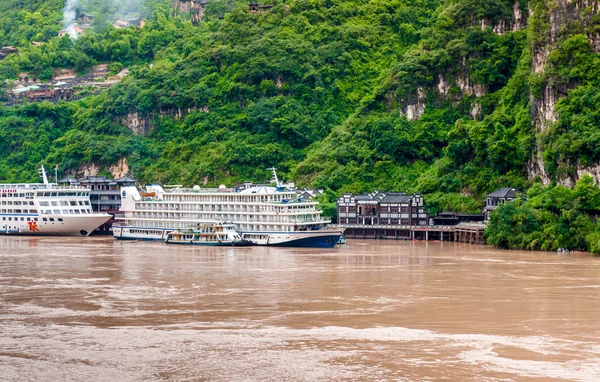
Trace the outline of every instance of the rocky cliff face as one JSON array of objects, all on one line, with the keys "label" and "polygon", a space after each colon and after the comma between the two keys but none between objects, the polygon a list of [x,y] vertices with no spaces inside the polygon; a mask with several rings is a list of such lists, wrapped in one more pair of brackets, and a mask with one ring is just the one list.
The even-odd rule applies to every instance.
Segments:
[{"label": "rocky cliff face", "polygon": [[157,117],[167,117],[177,119],[185,118],[190,112],[194,111],[207,112],[209,111],[208,107],[203,107],[201,108],[194,108],[180,109],[182,108],[167,110],[160,110],[156,113],[151,113],[145,116],[141,115],[137,111],[133,111],[116,119],[119,124],[126,127],[134,133],[143,136],[147,136],[154,127],[154,119]]},{"label": "rocky cliff face", "polygon": [[[415,91],[402,99],[397,100],[399,104],[399,111],[401,115],[405,115],[409,121],[418,121],[425,112],[429,92],[433,92],[433,98],[439,101],[449,101],[456,106],[464,96],[469,96],[472,100],[469,114],[474,119],[478,119],[482,111],[481,103],[476,100],[489,94],[489,90],[485,85],[478,83],[471,78],[468,68],[469,62],[472,58],[464,54],[459,60],[459,65],[443,69],[441,73],[436,73],[436,81],[430,89],[424,86],[417,87]],[[527,26],[527,16],[523,11],[522,3],[516,0],[511,7],[510,18],[496,20],[496,21],[486,18],[474,20],[467,25],[471,27],[480,26],[482,31],[491,28],[494,33],[498,35],[519,31]],[[392,104],[391,99],[394,95],[388,95],[386,104]]]},{"label": "rocky cliff face", "polygon": [[[557,47],[561,39],[565,38],[571,33],[585,33],[596,52],[600,52],[600,32],[591,27],[600,9],[600,3],[596,0],[541,0],[530,4],[529,15],[530,19],[536,19],[541,27],[531,31],[531,35],[535,37],[531,45],[532,58],[531,71],[545,80],[540,93],[531,95],[531,111],[536,131],[543,135],[549,133],[549,129],[560,117],[556,111],[556,105],[559,100],[567,95],[567,93],[578,84],[561,84],[549,75],[550,68],[548,62],[548,57]],[[540,153],[542,147],[537,146],[527,167],[528,175],[531,179],[537,177],[547,184],[551,181]],[[580,166],[575,163],[573,172],[569,175],[558,176],[555,180],[560,184],[570,186],[578,179],[585,174],[591,174],[600,184],[600,175],[597,170],[596,166]]]}]

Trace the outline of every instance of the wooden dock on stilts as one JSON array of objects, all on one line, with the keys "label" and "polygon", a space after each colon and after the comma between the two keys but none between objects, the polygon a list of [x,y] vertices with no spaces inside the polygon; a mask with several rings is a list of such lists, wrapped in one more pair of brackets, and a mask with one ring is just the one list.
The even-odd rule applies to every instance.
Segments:
[{"label": "wooden dock on stilts", "polygon": [[390,225],[343,225],[346,229],[344,236],[348,238],[365,239],[381,239],[404,240],[420,240],[429,241],[433,240],[477,244],[485,244],[484,232],[485,224],[462,223],[455,226],[412,226]]}]

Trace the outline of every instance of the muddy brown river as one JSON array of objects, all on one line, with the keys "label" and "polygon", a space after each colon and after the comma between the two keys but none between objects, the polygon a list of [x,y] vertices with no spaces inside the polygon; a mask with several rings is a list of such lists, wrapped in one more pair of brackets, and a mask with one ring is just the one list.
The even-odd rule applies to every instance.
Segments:
[{"label": "muddy brown river", "polygon": [[120,242],[107,237],[77,238],[42,238],[0,237],[0,381],[503,381],[600,381],[600,259],[584,255],[503,251],[487,247],[451,243],[348,240],[347,244],[334,249],[214,248],[171,246],[158,242]]}]

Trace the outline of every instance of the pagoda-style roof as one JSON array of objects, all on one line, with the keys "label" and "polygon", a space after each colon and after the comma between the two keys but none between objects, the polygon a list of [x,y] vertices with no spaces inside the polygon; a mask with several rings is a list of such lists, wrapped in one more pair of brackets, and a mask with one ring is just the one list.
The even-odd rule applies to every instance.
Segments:
[{"label": "pagoda-style roof", "polygon": [[81,183],[108,183],[113,181],[113,180],[104,176],[86,176],[86,177],[78,181]]},{"label": "pagoda-style roof", "polygon": [[409,203],[411,200],[413,196],[402,193],[388,193],[382,200],[381,198],[381,203]]},{"label": "pagoda-style roof", "polygon": [[138,181],[135,179],[131,178],[127,176],[125,176],[115,179],[115,182],[118,183],[135,183]]},{"label": "pagoda-style roof", "polygon": [[504,187],[503,187],[487,195],[486,194],[486,198],[504,198],[513,199],[517,198],[518,194],[516,193],[518,193],[514,188]]}]

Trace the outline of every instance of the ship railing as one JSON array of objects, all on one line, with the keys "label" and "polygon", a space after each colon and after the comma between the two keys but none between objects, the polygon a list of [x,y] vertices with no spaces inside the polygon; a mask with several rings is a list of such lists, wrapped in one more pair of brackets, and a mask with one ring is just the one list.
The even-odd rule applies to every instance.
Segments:
[{"label": "ship railing", "polygon": [[188,193],[212,193],[229,192],[233,192],[236,190],[233,188],[227,188],[223,189],[215,188],[198,188],[194,189],[194,188],[175,187],[173,188],[168,188],[164,190],[168,193],[183,193],[181,192]]},{"label": "ship railing", "polygon": [[[352,228],[375,229],[392,229],[420,230],[453,230],[458,226],[434,225],[395,225],[387,224],[383,225],[379,224],[372,225],[364,224],[342,224],[337,227],[346,228]],[[483,225],[476,225],[480,227],[483,227]]]}]

